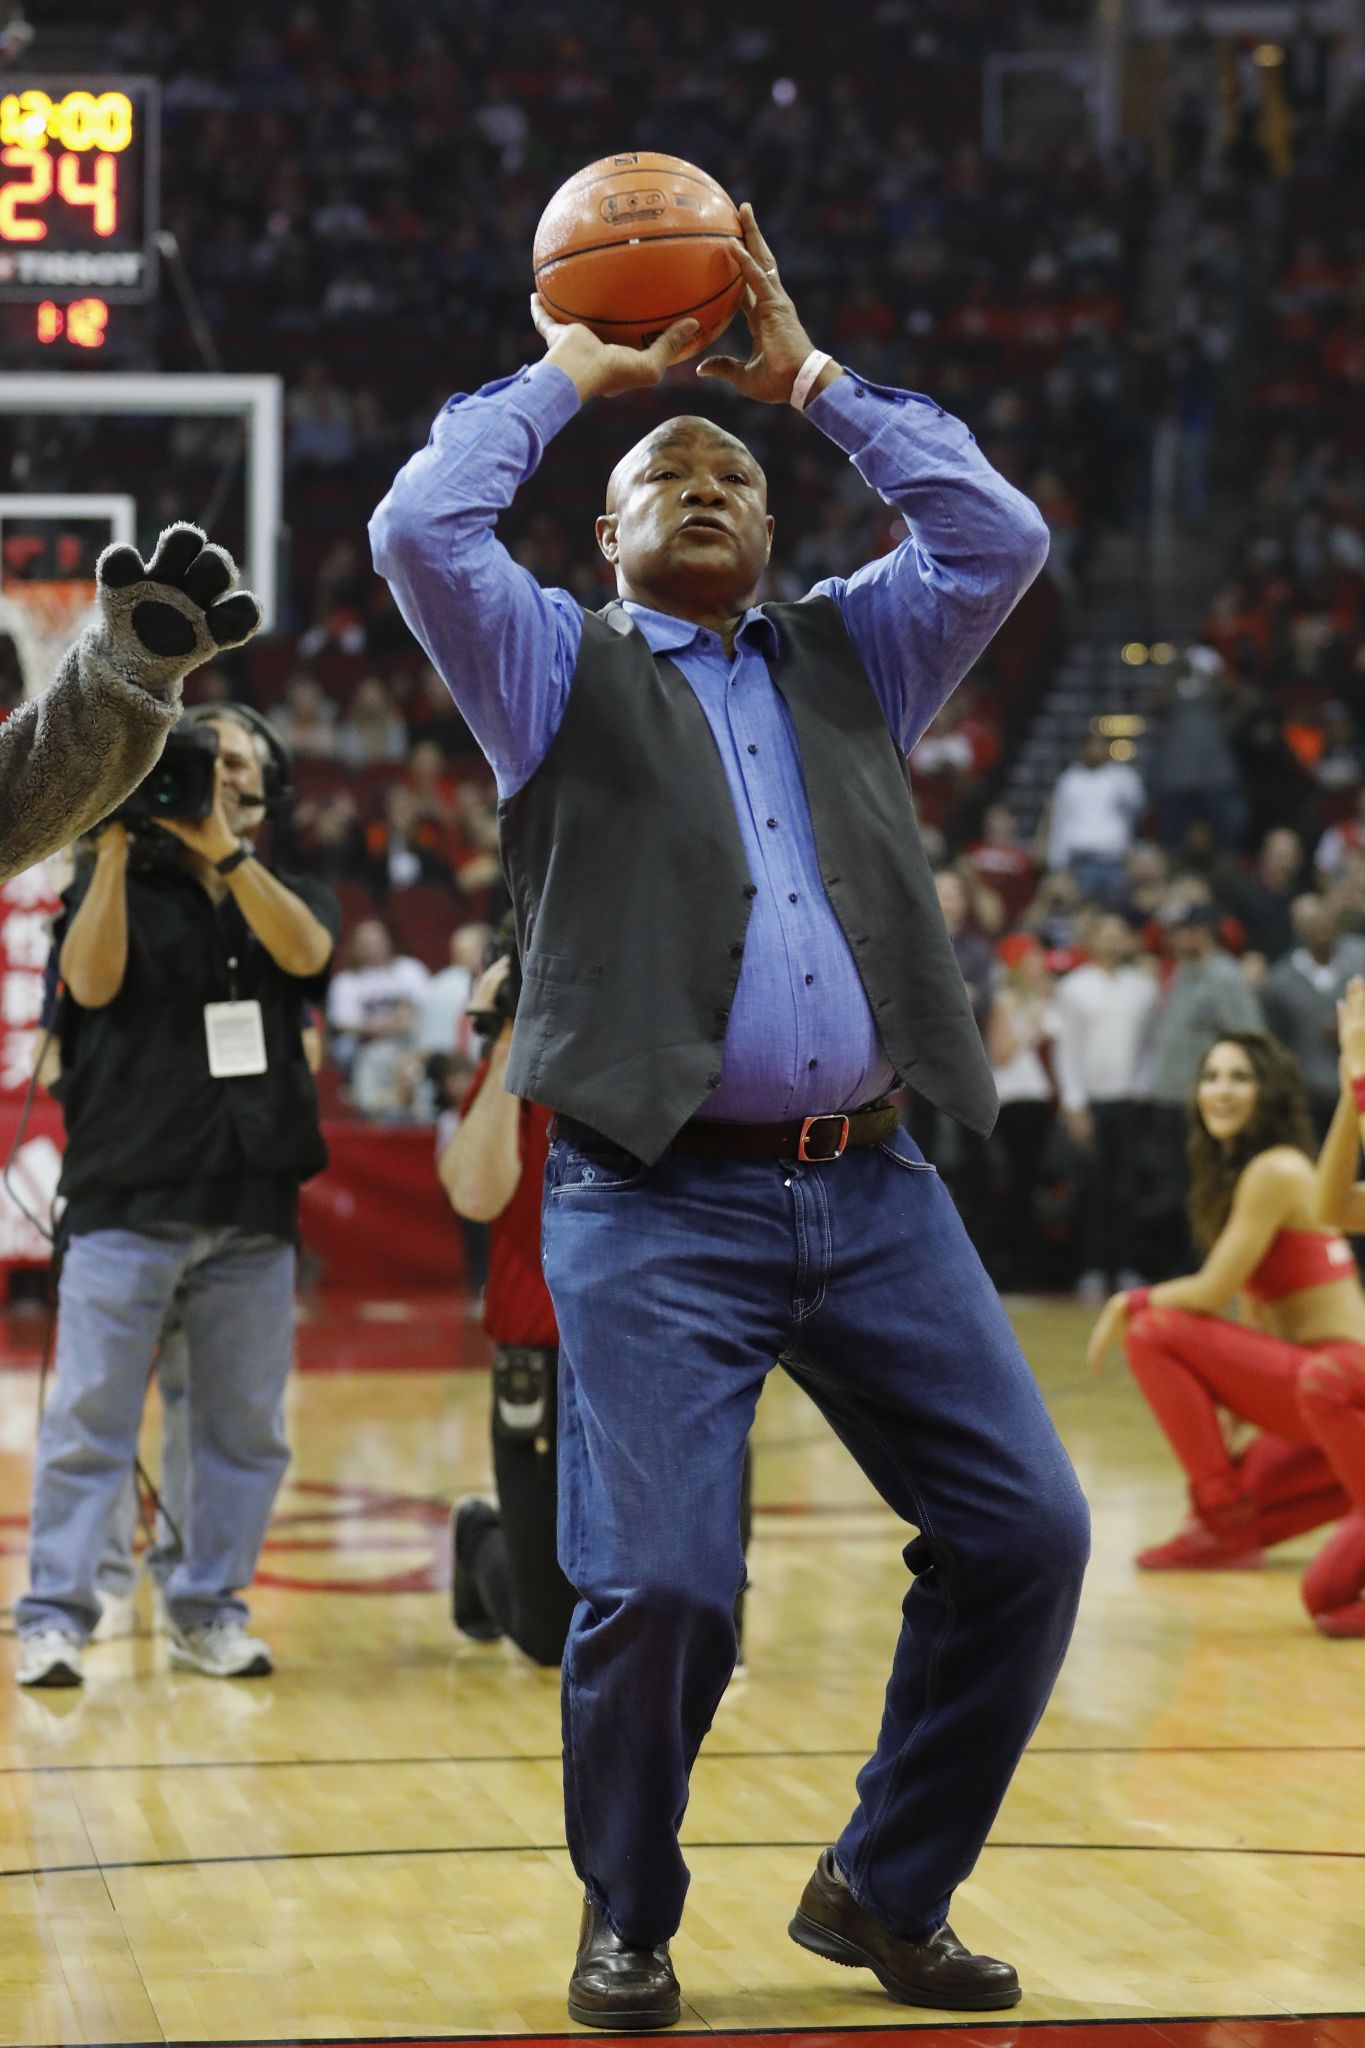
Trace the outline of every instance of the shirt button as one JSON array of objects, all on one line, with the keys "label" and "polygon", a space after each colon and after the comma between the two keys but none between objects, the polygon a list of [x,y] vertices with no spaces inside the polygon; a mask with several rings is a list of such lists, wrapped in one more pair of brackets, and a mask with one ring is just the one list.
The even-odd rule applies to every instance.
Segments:
[{"label": "shirt button", "polygon": [[758,750],[756,744],[750,743],[748,746],[747,750],[750,755],[756,755]]},{"label": "shirt button", "polygon": [[804,977],[806,986],[812,985],[814,978],[812,974],[808,973]]},{"label": "shirt button", "polygon": [[788,899],[793,904],[797,902],[798,900],[797,892],[789,892]]},{"label": "shirt button", "polygon": [[766,821],[768,828],[775,828],[777,824],[776,818],[770,816]]},{"label": "shirt button", "polygon": [[808,1061],[808,1069],[814,1070],[818,1064],[817,1059],[813,1058]]}]

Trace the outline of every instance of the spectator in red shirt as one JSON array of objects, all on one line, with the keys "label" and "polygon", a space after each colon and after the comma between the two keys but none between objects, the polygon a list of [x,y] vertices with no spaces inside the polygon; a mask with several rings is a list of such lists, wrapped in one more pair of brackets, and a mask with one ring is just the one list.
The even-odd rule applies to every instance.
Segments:
[{"label": "spectator in red shirt", "polygon": [[440,1156],[438,1168],[443,1187],[461,1217],[490,1224],[484,1325],[494,1344],[492,1446],[499,1505],[474,1497],[459,1503],[453,1519],[455,1626],[477,1640],[491,1641],[506,1633],[532,1660],[551,1667],[559,1664],[576,1596],[557,1563],[555,1470],[557,1325],[540,1264],[541,1200],[552,1113],[508,1093],[504,1084],[515,1004],[514,953],[506,948],[480,978],[470,998],[470,1014],[495,1019],[495,1033],[466,1096],[461,1121]]},{"label": "spectator in red shirt", "polygon": [[[490,1225],[483,1325],[494,1342],[492,1444],[498,1503],[472,1496],[457,1505],[453,1519],[454,1620],[461,1632],[483,1642],[507,1635],[535,1662],[558,1665],[576,1598],[558,1564],[556,1546],[556,1439],[558,1331],[541,1264],[541,1205],[552,1112],[508,1093],[504,1083],[520,976],[509,934],[492,941],[493,959],[471,993],[468,1013],[489,1040],[488,1052],[474,1073],[459,1125],[440,1153],[438,1172],[452,1205],[461,1217]],[[741,1541],[747,1554],[751,1517],[751,1460],[746,1451],[741,1494]],[[742,1629],[743,1590],[736,1604],[736,1629]]]},{"label": "spectator in red shirt", "polygon": [[993,804],[986,809],[982,841],[968,849],[967,860],[976,878],[995,892],[1004,907],[1006,925],[1012,929],[1033,897],[1038,877],[1038,865],[1033,853],[1022,843],[1015,815],[1005,804]]}]

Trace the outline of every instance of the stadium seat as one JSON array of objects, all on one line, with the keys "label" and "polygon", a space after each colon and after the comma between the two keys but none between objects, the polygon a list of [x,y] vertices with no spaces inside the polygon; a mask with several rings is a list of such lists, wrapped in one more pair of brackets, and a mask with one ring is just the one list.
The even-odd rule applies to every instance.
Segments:
[{"label": "stadium seat", "polygon": [[417,882],[388,896],[384,908],[384,915],[400,951],[411,954],[435,972],[449,964],[449,944],[451,933],[461,920],[461,910],[454,892],[443,884],[435,882]]}]

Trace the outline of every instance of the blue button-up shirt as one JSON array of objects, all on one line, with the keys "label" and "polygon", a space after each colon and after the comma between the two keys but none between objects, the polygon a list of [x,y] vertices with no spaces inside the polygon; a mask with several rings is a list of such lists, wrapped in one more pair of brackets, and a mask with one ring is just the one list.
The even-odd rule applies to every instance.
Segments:
[{"label": "blue button-up shirt", "polygon": [[[849,947],[823,888],[794,728],[767,664],[776,650],[775,627],[758,609],[747,613],[730,652],[709,629],[631,603],[627,608],[654,652],[670,656],[698,697],[720,754],[756,894],[724,1043],[720,1082],[701,1113],[739,1121],[770,1121],[855,1107],[895,1082]],[[567,591],[543,588],[496,540],[494,523],[580,402],[572,381],[551,364],[542,364],[445,407],[426,446],[408,462],[370,522],[374,561],[491,762],[503,798],[521,788],[543,760],[563,717],[581,643],[582,607]],[[848,579],[827,578],[811,593],[835,600],[901,751],[907,753],[1043,565],[1048,532],[1036,508],[993,470],[964,426],[923,397],[880,389],[846,373],[807,406],[806,416],[849,454],[865,480],[905,517],[910,538]]]}]

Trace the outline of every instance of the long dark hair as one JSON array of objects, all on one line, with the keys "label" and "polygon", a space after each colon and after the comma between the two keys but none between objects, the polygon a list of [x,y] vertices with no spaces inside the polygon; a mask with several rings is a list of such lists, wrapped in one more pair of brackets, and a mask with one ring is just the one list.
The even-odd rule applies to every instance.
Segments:
[{"label": "long dark hair", "polygon": [[[1272,1036],[1262,1031],[1231,1031],[1220,1034],[1202,1056],[1190,1111],[1191,1129],[1187,1149],[1190,1177],[1188,1212],[1196,1243],[1206,1252],[1226,1225],[1239,1177],[1252,1158],[1277,1145],[1290,1145],[1312,1158],[1315,1148],[1305,1085],[1297,1060]],[[1247,1123],[1230,1144],[1222,1144],[1208,1132],[1198,1106],[1197,1088],[1211,1051],[1223,1044],[1233,1045],[1244,1051],[1258,1084],[1255,1105]]]}]

